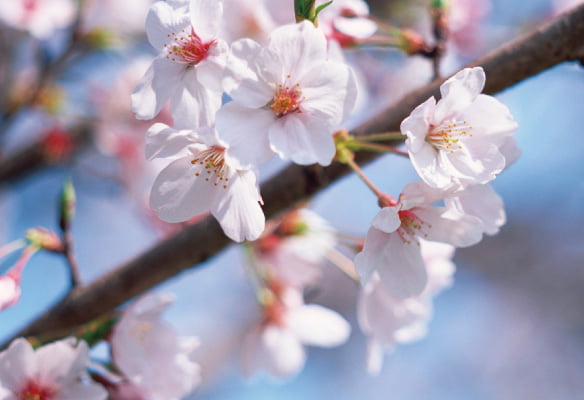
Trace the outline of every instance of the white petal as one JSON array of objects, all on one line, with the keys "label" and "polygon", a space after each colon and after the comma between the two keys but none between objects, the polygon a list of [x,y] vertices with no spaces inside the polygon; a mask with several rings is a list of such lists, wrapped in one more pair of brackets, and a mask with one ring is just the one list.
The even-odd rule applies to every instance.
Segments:
[{"label": "white petal", "polygon": [[427,146],[426,137],[430,130],[431,119],[435,109],[436,102],[433,96],[415,108],[408,117],[403,120],[400,126],[401,133],[407,136],[406,145],[411,155],[418,153],[424,146]]},{"label": "white petal", "polygon": [[162,56],[155,58],[143,77],[140,81],[131,97],[132,105],[132,109],[135,114],[137,119],[143,119],[147,120],[155,117],[166,103],[171,96],[179,90],[182,84],[180,78],[184,75],[185,65],[171,61]]},{"label": "white petal", "polygon": [[160,219],[169,222],[180,222],[188,220],[195,216],[209,211],[214,204],[222,188],[213,186],[212,182],[205,181],[203,176],[196,177],[197,168],[190,163],[194,156],[178,158],[161,171],[154,182],[150,198],[150,207],[157,212]]},{"label": "white petal", "polygon": [[286,325],[298,338],[303,344],[325,347],[334,347],[344,343],[349,337],[351,330],[349,323],[337,313],[329,309],[318,305],[306,305],[290,309],[286,316]]},{"label": "white petal", "polygon": [[223,13],[223,2],[220,0],[190,0],[190,18],[195,31],[204,42],[216,39],[219,33],[221,25]]},{"label": "white petal", "polygon": [[104,400],[108,398],[108,394],[104,387],[98,384],[94,383],[89,384],[80,382],[76,382],[65,387],[59,392],[59,400],[77,400],[81,399],[86,400]]},{"label": "white petal", "polygon": [[470,106],[481,92],[485,83],[485,75],[484,70],[480,67],[466,68],[460,71],[443,83],[440,88],[442,99],[437,103],[434,118],[434,124],[439,125],[447,119],[457,115]]},{"label": "white petal", "polygon": [[360,277],[362,284],[366,284],[370,281],[378,267],[384,265],[383,254],[383,248],[389,239],[389,234],[372,227],[368,231],[363,250],[357,254],[354,260],[355,268]]},{"label": "white petal", "polygon": [[382,365],[383,367],[384,350],[380,343],[374,339],[370,338],[367,345],[367,361],[366,363],[367,367],[367,371],[370,375],[377,376],[381,371]]},{"label": "white petal", "polygon": [[265,217],[262,209],[259,203],[261,199],[258,190],[256,176],[252,170],[246,171],[239,171],[231,177],[232,183],[227,189],[220,193],[217,204],[212,207],[211,211],[220,224],[224,232],[228,237],[237,242],[256,240],[262,234],[265,227]]},{"label": "white petal", "polygon": [[187,150],[187,147],[197,142],[196,137],[191,131],[179,131],[161,123],[156,123],[148,130],[145,145],[145,151],[146,157],[149,161],[155,158],[162,158],[176,156]]},{"label": "white petal", "polygon": [[273,157],[274,154],[270,147],[268,139],[268,131],[275,120],[275,116],[273,112],[261,109],[254,110],[243,106],[235,102],[230,102],[225,105],[217,112],[216,123],[219,138],[227,144],[227,153],[229,158],[233,160],[233,166],[237,169],[248,169],[254,166],[258,166],[266,162]]},{"label": "white petal", "polygon": [[28,341],[23,338],[18,338],[13,341],[8,348],[0,354],[0,385],[10,390],[15,392],[31,378],[36,371],[36,363],[34,351]]},{"label": "white petal", "polygon": [[401,224],[398,212],[399,211],[397,207],[383,207],[374,218],[371,225],[375,228],[386,233],[391,233],[397,230]]},{"label": "white petal", "polygon": [[316,163],[326,166],[330,164],[336,152],[335,146],[332,134],[334,132],[328,130],[326,125],[320,125],[315,121],[309,121],[303,113],[292,113],[278,119],[270,126],[269,133],[269,138],[272,150],[279,154],[279,156],[285,159],[289,159],[298,164],[305,165]]},{"label": "white petal", "polygon": [[507,107],[492,96],[484,95],[480,94],[473,103],[460,114],[459,119],[466,120],[469,124],[473,126],[472,131],[475,136],[482,135],[488,135],[488,140],[498,145],[501,143],[504,138],[511,135],[516,131],[518,126]]},{"label": "white petal", "polygon": [[222,83],[225,67],[227,60],[229,49],[225,41],[218,39],[209,51],[209,55],[195,66],[197,73],[197,80],[205,87],[213,91],[219,92],[223,91]]},{"label": "white petal", "polygon": [[490,185],[487,184],[483,185],[474,185],[467,188],[455,197],[446,201],[446,204],[452,204],[463,213],[477,217],[483,222],[484,232],[490,235],[497,234],[501,226],[505,224],[506,218],[503,201],[501,197],[496,193]]},{"label": "white petal", "polygon": [[356,38],[367,38],[374,34],[377,30],[377,24],[374,22],[366,18],[335,18],[334,25],[336,29],[345,34],[352,36]]},{"label": "white petal", "polygon": [[482,239],[483,225],[481,221],[476,217],[469,215],[449,215],[448,218],[444,215],[448,210],[443,207],[430,207],[432,208],[414,209],[415,214],[429,226],[424,232],[424,239],[452,244],[457,247],[467,247],[476,244]]},{"label": "white petal", "polygon": [[227,63],[223,83],[224,90],[237,102],[247,107],[254,108],[259,108],[264,106],[274,97],[274,88],[260,78],[261,74],[262,48],[258,43],[250,39],[241,39],[231,44],[231,53]]},{"label": "white petal", "polygon": [[162,1],[158,1],[153,4],[146,18],[146,32],[149,40],[153,47],[159,51],[162,51],[165,44],[169,43],[169,34],[178,33],[190,25],[189,17],[184,10],[180,10],[175,8],[166,2]]}]

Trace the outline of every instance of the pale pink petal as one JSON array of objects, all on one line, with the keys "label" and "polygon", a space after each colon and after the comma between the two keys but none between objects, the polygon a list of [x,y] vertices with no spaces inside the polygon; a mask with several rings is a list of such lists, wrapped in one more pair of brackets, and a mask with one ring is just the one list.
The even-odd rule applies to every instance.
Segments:
[{"label": "pale pink petal", "polygon": [[20,298],[21,292],[19,284],[15,279],[9,276],[0,276],[0,310],[7,308],[16,304]]},{"label": "pale pink petal", "polygon": [[334,141],[332,137],[333,132],[328,130],[326,125],[321,125],[316,122],[320,121],[310,121],[305,115],[293,113],[276,120],[270,127],[269,132],[269,140],[273,151],[279,154],[280,157],[291,160],[295,163],[303,165],[318,163],[324,166],[329,165],[333,158],[336,152]]},{"label": "pale pink petal", "polygon": [[160,219],[169,222],[183,222],[208,211],[216,202],[218,197],[224,189],[215,186],[210,182],[205,181],[203,176],[196,177],[197,168],[191,164],[194,156],[178,158],[161,171],[154,182],[150,198],[150,207],[157,212]]},{"label": "pale pink petal", "polygon": [[260,64],[261,60],[262,48],[258,43],[250,39],[242,39],[235,42],[231,45],[231,54],[227,62],[223,84],[224,90],[236,101],[244,106],[252,108],[259,108],[264,106],[273,99],[275,89],[266,82],[260,78],[262,68]]},{"label": "pale pink petal", "polygon": [[370,375],[377,376],[381,371],[382,365],[383,367],[384,350],[380,343],[373,338],[369,338],[367,345],[367,358],[366,363],[367,367],[367,371]]},{"label": "pale pink petal", "polygon": [[221,40],[217,40],[214,45],[210,48],[208,56],[202,60],[196,65],[197,75],[197,79],[203,86],[212,91],[221,92],[223,91],[222,83],[224,71],[228,56],[229,49],[225,41]]},{"label": "pale pink petal", "polygon": [[481,92],[485,83],[485,75],[484,70],[480,67],[466,68],[460,71],[443,83],[440,88],[442,99],[437,103],[433,121],[435,125],[439,125],[444,121],[457,115],[462,112],[470,106]]},{"label": "pale pink petal", "polygon": [[334,27],[339,31],[347,35],[349,35],[355,38],[367,38],[373,35],[377,30],[377,24],[374,22],[366,18],[337,18],[334,23]]},{"label": "pale pink petal", "polygon": [[449,214],[447,219],[445,213],[449,210],[443,207],[426,208],[414,209],[416,216],[426,223],[429,227],[424,230],[424,239],[451,244],[457,247],[467,247],[476,244],[482,239],[483,229],[483,224],[479,218],[469,215],[461,215],[463,214],[453,215]]},{"label": "pale pink petal", "polygon": [[230,186],[219,195],[218,202],[210,210],[220,224],[224,232],[228,237],[237,242],[256,240],[263,232],[265,225],[265,217],[262,209],[259,203],[261,199],[257,187],[256,175],[252,170],[246,171],[238,171],[231,178],[232,182]]},{"label": "pale pink petal", "polygon": [[195,31],[205,43],[217,38],[220,31],[223,13],[223,2],[220,0],[190,0],[190,18]]},{"label": "pale pink petal", "polygon": [[371,227],[368,231],[363,250],[357,254],[354,260],[355,268],[361,279],[362,284],[369,282],[377,268],[385,264],[383,249],[385,245],[389,240],[390,234],[386,233],[375,228]]},{"label": "pale pink petal", "polygon": [[107,399],[108,394],[104,387],[94,383],[89,384],[78,382],[66,386],[59,394],[59,400],[103,400]]},{"label": "pale pink petal", "polygon": [[137,119],[143,119],[147,120],[155,117],[166,103],[181,87],[181,79],[185,72],[185,65],[171,61],[163,57],[159,56],[153,60],[152,64],[148,69],[144,76],[140,81],[131,97],[132,105],[132,109],[135,114]]},{"label": "pale pink petal", "polygon": [[16,392],[31,377],[37,372],[34,350],[27,340],[23,338],[19,338],[14,340],[6,350],[0,354],[0,385],[14,392]]},{"label": "pale pink petal", "polygon": [[391,233],[397,230],[401,224],[398,212],[399,211],[398,207],[383,207],[374,218],[371,224],[374,228],[386,233]]},{"label": "pale pink petal", "polygon": [[501,226],[505,224],[506,220],[506,216],[502,199],[493,189],[490,185],[475,185],[467,187],[464,191],[460,193],[455,197],[446,200],[446,206],[451,205],[458,209],[463,213],[477,217],[483,222],[483,229],[486,234],[493,235],[499,232]]},{"label": "pale pink petal", "polygon": [[407,118],[403,120],[400,126],[401,133],[407,136],[406,143],[408,150],[411,154],[415,154],[428,145],[426,142],[426,137],[430,131],[432,115],[434,112],[436,104],[434,97],[431,97],[423,103],[415,108]]},{"label": "pale pink petal", "polygon": [[149,160],[156,158],[162,158],[179,155],[187,150],[187,146],[197,143],[196,136],[190,131],[180,131],[161,123],[156,123],[148,130],[146,138],[145,149],[146,158]]},{"label": "pale pink petal", "polygon": [[163,50],[165,44],[170,43],[169,35],[180,32],[184,29],[190,26],[190,22],[188,14],[176,9],[171,5],[164,1],[157,1],[152,6],[146,18],[146,32],[149,40],[153,47],[159,51]]},{"label": "pale pink petal", "polygon": [[476,98],[473,103],[460,114],[458,119],[465,120],[472,125],[472,132],[474,136],[483,135],[488,136],[489,141],[498,145],[505,139],[516,131],[518,126],[507,107],[492,96],[480,94]]},{"label": "pale pink petal", "polygon": [[286,325],[303,344],[324,347],[334,347],[346,342],[351,332],[351,328],[348,322],[337,313],[327,308],[317,305],[310,304],[290,309],[286,315]]},{"label": "pale pink petal", "polygon": [[181,75],[175,79],[180,79],[182,85],[171,96],[171,111],[175,127],[178,129],[195,129],[201,127],[206,127],[213,126],[215,122],[215,115],[221,106],[222,96],[221,92],[210,90],[201,85],[197,79],[196,68],[189,68],[183,70]]}]

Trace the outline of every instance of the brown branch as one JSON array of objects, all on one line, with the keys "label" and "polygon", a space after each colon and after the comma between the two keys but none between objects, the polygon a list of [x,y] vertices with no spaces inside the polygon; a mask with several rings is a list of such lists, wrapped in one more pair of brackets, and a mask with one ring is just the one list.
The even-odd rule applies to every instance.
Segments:
[{"label": "brown branch", "polygon": [[[36,335],[43,332],[60,331],[66,332],[74,327],[92,320],[129,300],[133,297],[170,278],[205,261],[230,244],[213,218],[208,217],[197,224],[186,228],[175,236],[158,244],[136,258],[113,270],[88,286],[78,289],[54,306],[30,325],[19,332],[16,336]],[[498,92],[559,63],[582,58],[582,47],[581,40],[584,36],[584,4],[564,15],[557,18],[535,32],[494,51],[471,64],[483,66],[487,74],[486,93]],[[266,204],[264,210],[268,218],[315,194],[348,173],[349,169],[344,165],[335,163],[328,167],[313,166],[305,167],[291,165],[262,185],[262,194]],[[438,80],[407,95],[400,101],[353,131],[352,135],[358,135],[397,130],[401,121],[410,113],[413,108],[433,95],[437,95],[442,80]],[[358,164],[369,162],[380,155],[374,153],[359,153]]]}]

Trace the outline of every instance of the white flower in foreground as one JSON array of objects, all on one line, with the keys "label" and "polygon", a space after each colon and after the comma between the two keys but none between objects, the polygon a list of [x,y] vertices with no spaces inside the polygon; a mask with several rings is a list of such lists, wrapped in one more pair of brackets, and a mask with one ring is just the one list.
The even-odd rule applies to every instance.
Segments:
[{"label": "white flower in foreground", "polygon": [[[209,126],[213,124],[215,113],[221,105],[221,83],[223,68],[227,58],[228,48],[226,43],[217,36],[220,30],[222,7],[222,1],[191,0],[190,3],[157,1],[151,8],[146,21],[146,29],[149,41],[159,52],[132,95],[132,107],[138,119],[152,119],[157,115],[169,99],[171,110],[176,126],[185,127]],[[189,4],[189,9],[183,4]]]},{"label": "white flower in foreground", "polygon": [[169,222],[182,222],[209,211],[217,219],[226,235],[235,241],[256,240],[264,230],[265,218],[260,205],[261,200],[256,174],[253,170],[238,170],[226,153],[225,144],[219,141],[214,130],[210,128],[201,129],[197,131],[178,131],[158,122],[150,128],[146,141],[146,155],[149,160],[158,157],[172,157],[176,159],[160,172],[153,185],[150,200],[150,207],[157,212],[160,219]]},{"label": "white flower in foreground", "polygon": [[299,164],[317,163],[328,166],[335,154],[333,133],[348,117],[354,106],[356,95],[356,87],[352,72],[347,65],[327,60],[327,44],[324,35],[309,22],[305,21],[298,24],[282,26],[271,33],[267,47],[262,47],[256,42],[246,38],[232,44],[232,55],[227,65],[224,86],[233,101],[223,106],[217,114],[217,129],[221,138],[229,144],[228,154],[238,160],[240,168],[244,169],[267,162],[275,152],[284,158]]},{"label": "white flower in foreground", "polygon": [[486,183],[494,179],[506,166],[506,160],[501,148],[518,127],[506,106],[491,96],[480,94],[485,84],[485,74],[481,67],[463,69],[440,86],[442,98],[437,103],[433,96],[415,109],[401,124],[401,133],[407,136],[406,143],[410,159],[421,178],[430,186],[440,188]]},{"label": "white flower in foreground", "polygon": [[455,267],[451,260],[454,252],[454,246],[433,242],[421,241],[421,250],[428,276],[428,284],[420,296],[404,299],[394,296],[381,282],[377,273],[372,278],[362,289],[358,301],[358,319],[361,330],[369,337],[367,362],[369,374],[379,374],[383,359],[383,353],[392,350],[396,344],[413,342],[425,336],[427,325],[432,313],[432,297],[442,290],[450,286]]},{"label": "white flower in foreground", "polygon": [[82,341],[76,343],[72,340],[63,340],[45,345],[35,350],[25,339],[20,338],[13,341],[6,351],[0,353],[0,387],[6,390],[0,397],[1,400],[105,400],[107,396],[105,389],[99,385],[90,381],[86,372],[86,366],[88,362],[88,348],[86,343]]},{"label": "white flower in foreground", "polygon": [[331,226],[317,214],[308,209],[299,209],[287,213],[274,231],[263,236],[252,244],[253,253],[257,261],[268,273],[272,277],[285,285],[300,288],[316,283],[321,275],[321,265],[325,262],[327,255],[337,243],[335,232]]},{"label": "white flower in foreground", "polygon": [[242,367],[245,374],[250,377],[255,371],[263,370],[273,376],[282,377],[294,375],[300,371],[304,365],[306,357],[304,345],[309,345],[329,348],[340,345],[346,341],[350,334],[350,326],[347,321],[334,311],[318,305],[313,304],[305,305],[300,292],[288,288],[283,291],[280,298],[264,306],[264,319],[249,331],[243,341],[242,356]]},{"label": "white flower in foreground", "polygon": [[5,0],[0,2],[0,21],[5,24],[12,27],[28,31],[33,36],[41,40],[50,38],[55,32],[58,29],[64,28],[72,24],[75,16],[76,6],[74,0]]},{"label": "white flower in foreground", "polygon": [[420,239],[446,243],[459,247],[466,247],[477,243],[482,239],[483,225],[480,219],[474,216],[461,214],[450,208],[431,205],[443,199],[443,192],[431,188],[419,181],[406,186],[397,203],[393,206],[383,207],[373,220],[365,241],[363,251],[355,257],[355,267],[365,285],[377,270],[383,284],[397,297],[405,298],[419,295],[427,285],[427,274],[420,248]]},{"label": "white flower in foreground", "polygon": [[161,315],[174,300],[173,296],[153,294],[142,297],[125,310],[122,317],[116,326],[110,339],[114,364],[123,373],[131,387],[122,387],[118,396],[123,396],[123,393],[139,393],[144,400],[178,400],[194,390],[200,382],[200,367],[191,359],[193,350],[197,347],[198,342],[195,338],[178,336],[174,329],[161,319]]}]

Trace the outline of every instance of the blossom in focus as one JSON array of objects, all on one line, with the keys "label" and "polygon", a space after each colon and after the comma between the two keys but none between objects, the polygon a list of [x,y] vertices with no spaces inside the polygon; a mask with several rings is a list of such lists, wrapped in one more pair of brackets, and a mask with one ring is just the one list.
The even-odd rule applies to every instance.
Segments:
[{"label": "blossom in focus", "polygon": [[410,159],[421,178],[430,186],[443,189],[454,186],[462,187],[472,184],[483,184],[492,180],[506,167],[506,159],[501,149],[518,127],[507,107],[491,96],[480,94],[485,84],[485,74],[481,67],[463,69],[440,86],[442,98],[438,102],[432,97],[414,109],[410,115],[401,123],[401,133],[407,136],[406,143]]},{"label": "blossom in focus", "polygon": [[14,28],[28,31],[34,37],[41,40],[50,38],[54,34],[56,30],[65,28],[72,24],[75,16],[76,8],[75,1],[71,0],[11,0],[9,1],[0,1],[0,22],[6,25]]},{"label": "blossom in focus", "polygon": [[260,205],[261,200],[255,170],[239,170],[227,154],[226,145],[218,139],[215,130],[210,128],[202,128],[197,131],[187,130],[179,131],[157,122],[149,131],[146,141],[146,155],[148,159],[172,157],[174,161],[161,171],[154,182],[150,199],[150,207],[158,213],[159,218],[168,222],[182,222],[209,211],[217,219],[226,235],[235,241],[256,240],[264,230],[265,218]]},{"label": "blossom in focus", "polygon": [[321,275],[321,266],[326,259],[328,253],[333,249],[337,242],[335,233],[331,226],[317,214],[308,209],[294,210],[286,214],[273,231],[265,234],[252,244],[253,254],[256,262],[265,269],[270,276],[283,284],[297,288],[302,288],[316,283]]},{"label": "blossom in focus", "polygon": [[402,298],[417,296],[422,293],[427,284],[428,277],[420,249],[420,239],[446,243],[459,247],[465,247],[478,243],[482,238],[483,222],[475,216],[463,214],[447,207],[431,205],[444,199],[444,192],[429,187],[420,181],[406,185],[396,205],[383,207],[373,220],[364,244],[363,251],[355,257],[355,266],[364,284],[368,283],[376,271],[383,284],[396,296]]},{"label": "blossom in focus", "polygon": [[409,343],[420,339],[425,335],[428,323],[432,313],[432,300],[434,296],[444,289],[450,286],[455,267],[451,260],[455,250],[453,246],[436,242],[420,241],[421,251],[428,277],[428,283],[423,291],[419,296],[407,298],[399,298],[392,294],[383,284],[376,272],[368,283],[363,286],[359,296],[357,308],[359,325],[364,334],[368,336],[368,351],[367,364],[369,373],[374,374],[379,373],[383,359],[383,353],[392,350],[396,344]]},{"label": "blossom in focus", "polygon": [[6,391],[0,396],[1,400],[80,400],[105,400],[107,396],[106,390],[101,386],[91,381],[86,372],[86,366],[88,362],[88,345],[83,341],[77,342],[67,339],[48,344],[34,350],[28,341],[22,338],[18,338],[11,343],[7,350],[0,353],[0,387]]},{"label": "blossom in focus", "polygon": [[149,41],[159,53],[137,86],[132,96],[132,107],[138,119],[153,119],[170,99],[171,111],[175,124],[178,128],[208,126],[213,125],[215,112],[220,108],[222,92],[221,83],[223,68],[227,58],[228,46],[218,35],[221,29],[222,1],[191,0],[190,3],[157,1],[151,8],[146,19],[146,30]]},{"label": "blossom in focus", "polygon": [[263,305],[263,319],[248,331],[242,345],[242,364],[243,372],[250,377],[254,372],[262,370],[273,376],[282,377],[295,375],[303,368],[306,357],[304,345],[309,345],[328,348],[343,344],[348,338],[350,334],[350,326],[347,321],[334,311],[315,304],[304,304],[301,293],[295,289],[289,288],[280,288],[275,290],[276,295]]},{"label": "blossom in focus", "polygon": [[[195,338],[178,336],[174,329],[161,319],[161,315],[174,300],[172,296],[155,294],[150,294],[139,299],[125,310],[120,320],[115,327],[110,339],[113,361],[118,370],[125,376],[127,382],[123,384],[115,391],[117,398],[152,400],[176,400],[181,399],[197,387],[201,380],[199,365],[192,360],[192,353],[199,343]],[[128,397],[130,394],[137,397]]]},{"label": "blossom in focus", "polygon": [[354,106],[356,94],[356,86],[351,69],[345,64],[327,60],[327,44],[323,33],[306,20],[298,24],[283,26],[272,32],[267,46],[263,47],[253,40],[245,39],[234,42],[231,47],[232,55],[226,69],[224,88],[233,100],[225,105],[218,111],[216,124],[219,135],[229,146],[227,153],[237,161],[239,168],[244,169],[267,162],[275,152],[281,157],[299,164],[317,163],[328,166],[336,152],[332,134],[348,117]]}]

